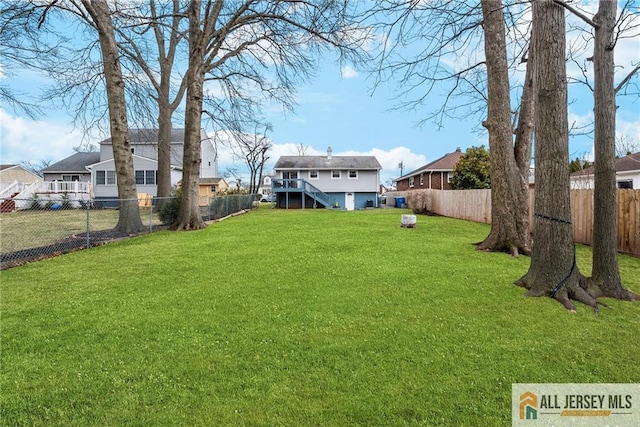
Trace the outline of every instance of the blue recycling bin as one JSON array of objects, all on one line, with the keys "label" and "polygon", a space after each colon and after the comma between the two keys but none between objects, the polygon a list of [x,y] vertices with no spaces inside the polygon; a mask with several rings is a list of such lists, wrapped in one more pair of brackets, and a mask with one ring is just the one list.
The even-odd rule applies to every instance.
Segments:
[{"label": "blue recycling bin", "polygon": [[405,202],[405,198],[403,197],[397,197],[396,200],[396,207],[400,209]]}]

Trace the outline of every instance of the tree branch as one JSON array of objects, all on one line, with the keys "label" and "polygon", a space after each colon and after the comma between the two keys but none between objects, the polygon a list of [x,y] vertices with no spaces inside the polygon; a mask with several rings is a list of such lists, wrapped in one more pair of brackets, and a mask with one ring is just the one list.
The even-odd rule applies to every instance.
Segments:
[{"label": "tree branch", "polygon": [[568,4],[563,0],[554,0],[555,3],[563,7],[581,19],[586,23],[594,28],[599,28],[599,25],[594,22],[593,20],[583,13],[574,7]]}]

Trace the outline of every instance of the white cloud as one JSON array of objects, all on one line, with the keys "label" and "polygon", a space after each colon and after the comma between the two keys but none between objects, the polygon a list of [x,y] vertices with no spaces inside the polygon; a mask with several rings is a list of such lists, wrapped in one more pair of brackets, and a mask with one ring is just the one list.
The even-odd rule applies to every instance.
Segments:
[{"label": "white cloud", "polygon": [[354,78],[358,76],[358,72],[352,66],[346,65],[348,66],[344,66],[341,70],[341,76],[343,79],[347,79]]},{"label": "white cloud", "polygon": [[73,130],[72,126],[52,120],[32,120],[14,116],[0,108],[0,144],[1,162],[5,164],[12,164],[24,161],[35,161],[47,160],[55,162],[73,154],[73,147],[80,145],[83,141],[81,133]]}]

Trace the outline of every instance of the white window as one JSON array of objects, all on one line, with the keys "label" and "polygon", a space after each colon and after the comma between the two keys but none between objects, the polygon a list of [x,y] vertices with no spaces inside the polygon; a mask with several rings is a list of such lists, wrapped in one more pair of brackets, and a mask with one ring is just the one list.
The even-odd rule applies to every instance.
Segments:
[{"label": "white window", "polygon": [[96,171],[96,180],[95,184],[98,185],[105,185],[106,183],[105,175],[105,171],[101,170],[97,170],[99,171]]},{"label": "white window", "polygon": [[319,179],[319,172],[317,171],[309,171],[309,179]]},{"label": "white window", "polygon": [[447,182],[450,183],[451,183],[453,177],[453,173],[452,172],[448,172],[450,173],[447,173]]},{"label": "white window", "polygon": [[332,179],[340,179],[341,177],[341,171],[337,170],[333,170],[335,171],[332,171]]},{"label": "white window", "polygon": [[408,181],[409,183],[409,187],[414,187],[414,177],[409,177]]},{"label": "white window", "polygon": [[349,170],[351,171],[348,171],[348,178],[351,179],[357,179],[358,175],[357,171],[353,170]]},{"label": "white window", "polygon": [[423,186],[424,184],[424,175],[422,174],[420,174],[420,186]]},{"label": "white window", "polygon": [[80,176],[78,175],[62,175],[62,181],[80,181]]},{"label": "white window", "polygon": [[116,174],[115,170],[108,170],[110,171],[106,171],[106,184],[109,185],[115,185],[116,183]]}]

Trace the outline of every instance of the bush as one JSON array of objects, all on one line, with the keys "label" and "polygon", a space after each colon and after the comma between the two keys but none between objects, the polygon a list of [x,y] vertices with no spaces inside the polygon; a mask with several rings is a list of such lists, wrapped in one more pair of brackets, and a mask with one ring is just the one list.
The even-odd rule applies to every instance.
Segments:
[{"label": "bush", "polygon": [[163,205],[158,212],[158,215],[161,222],[166,225],[175,223],[178,217],[179,212],[180,208],[180,197],[176,197],[163,204]]}]

